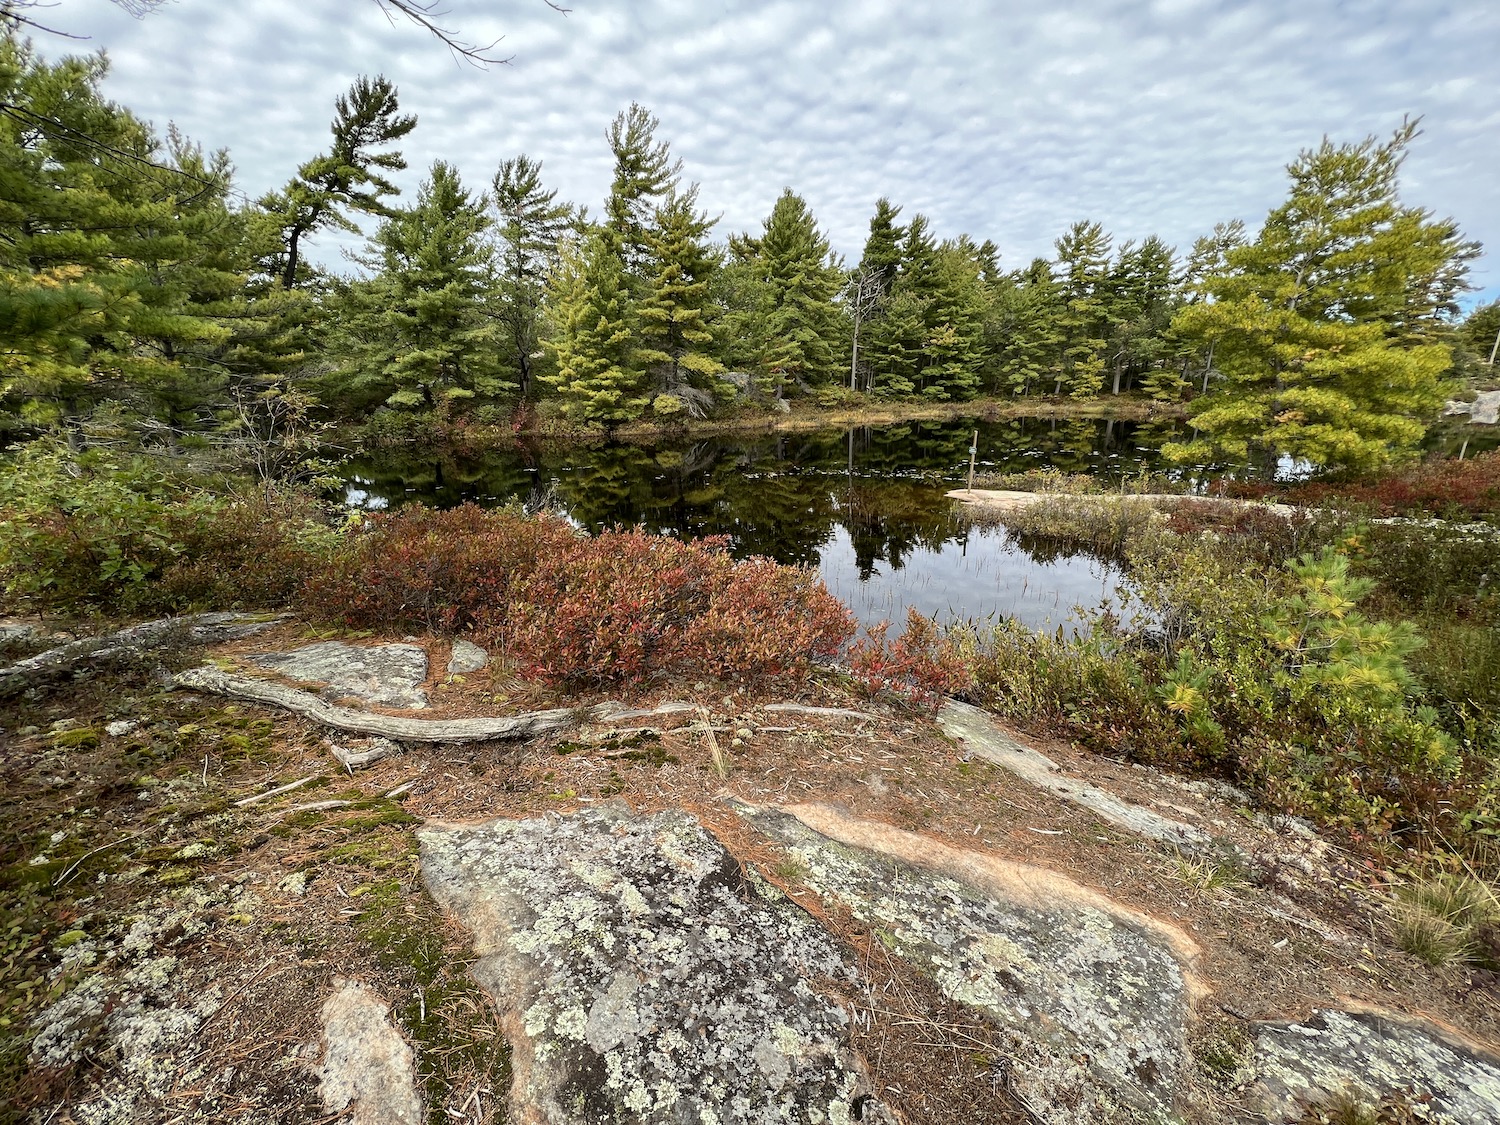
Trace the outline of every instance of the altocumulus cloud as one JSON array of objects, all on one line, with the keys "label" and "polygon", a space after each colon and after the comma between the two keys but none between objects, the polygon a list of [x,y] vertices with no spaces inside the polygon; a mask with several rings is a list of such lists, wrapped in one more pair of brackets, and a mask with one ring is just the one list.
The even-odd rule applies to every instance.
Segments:
[{"label": "altocumulus cloud", "polygon": [[[803,193],[840,251],[857,256],[874,200],[881,195],[932,218],[939,233],[993,238],[1012,267],[1051,250],[1051,241],[1075,218],[1098,219],[1120,239],[1156,233],[1182,246],[1227,218],[1256,224],[1285,194],[1284,164],[1326,134],[1338,141],[1388,133],[1408,114],[1425,117],[1402,181],[1409,200],[1457,219],[1469,237],[1500,243],[1494,154],[1500,150],[1500,84],[1493,81],[1493,48],[1500,40],[1500,6],[1471,2],[1223,0],[896,3],[891,0],[569,0],[565,16],[538,0],[449,0],[443,22],[513,61],[484,72],[454,62],[439,44],[406,23],[390,23],[370,0],[177,0],[139,21],[104,0],[63,0],[49,18],[110,51],[109,94],[162,125],[171,120],[209,147],[229,147],[249,196],[285,182],[299,162],[325,146],[333,99],[359,73],[384,72],[400,85],[403,107],[421,119],[404,149],[412,166],[401,181],[410,192],[433,159],[452,160],[476,189],[485,186],[499,160],[523,151],[544,161],[547,179],[567,198],[598,208],[611,176],[605,126],[631,100],[648,106],[726,232],[756,229],[784,185]],[[1487,296],[1500,295],[1500,272],[1488,254],[1474,277]],[[336,265],[338,246],[325,238],[319,252]],[[55,39],[42,45],[50,55],[69,49]]]}]

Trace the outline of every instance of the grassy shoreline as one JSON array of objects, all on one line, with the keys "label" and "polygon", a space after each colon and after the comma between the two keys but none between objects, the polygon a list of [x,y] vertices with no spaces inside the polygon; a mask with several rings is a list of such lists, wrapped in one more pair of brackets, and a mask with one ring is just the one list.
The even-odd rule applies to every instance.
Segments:
[{"label": "grassy shoreline", "polygon": [[742,404],[715,418],[662,421],[640,419],[611,428],[600,425],[579,425],[560,417],[531,414],[516,424],[434,423],[425,435],[412,433],[373,434],[364,428],[341,429],[334,434],[334,444],[360,444],[373,447],[408,442],[419,437],[482,449],[526,440],[588,442],[612,440],[635,444],[696,440],[709,437],[798,433],[841,428],[977,418],[990,422],[1019,417],[1140,421],[1186,417],[1180,404],[1163,404],[1134,393],[1101,399],[985,397],[959,402],[896,401],[825,405],[803,400],[793,403],[789,413],[779,413],[761,404]]}]

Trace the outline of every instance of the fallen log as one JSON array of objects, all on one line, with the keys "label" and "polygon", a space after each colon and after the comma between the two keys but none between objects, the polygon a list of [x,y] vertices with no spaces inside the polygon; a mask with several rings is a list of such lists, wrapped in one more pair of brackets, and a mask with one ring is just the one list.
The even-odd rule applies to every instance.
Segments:
[{"label": "fallen log", "polygon": [[180,672],[173,680],[174,686],[282,708],[326,727],[351,734],[379,736],[398,741],[437,743],[464,743],[477,741],[523,739],[578,725],[590,713],[566,707],[508,717],[442,720],[380,715],[332,705],[313,694],[265,680],[232,674],[210,665]]},{"label": "fallen log", "polygon": [[0,669],[0,699],[68,674],[84,663],[100,663],[128,658],[175,641],[196,644],[216,643],[250,635],[285,619],[285,615],[272,616],[248,613],[205,613],[195,615],[157,619],[110,633],[78,639]]}]

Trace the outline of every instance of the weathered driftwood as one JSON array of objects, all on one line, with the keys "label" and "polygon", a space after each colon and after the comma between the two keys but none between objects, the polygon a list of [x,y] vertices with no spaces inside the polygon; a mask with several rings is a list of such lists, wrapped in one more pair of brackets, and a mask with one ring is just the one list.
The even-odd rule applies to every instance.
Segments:
[{"label": "weathered driftwood", "polygon": [[174,679],[175,686],[283,708],[331,729],[353,734],[380,736],[398,741],[437,743],[464,743],[477,741],[527,738],[576,725],[581,717],[577,710],[563,708],[528,713],[514,717],[439,720],[380,715],[332,705],[315,695],[268,681],[227,673],[210,665],[179,673]]},{"label": "weathered driftwood", "polygon": [[214,643],[243,637],[268,628],[285,617],[245,613],[206,613],[195,615],[157,619],[123,629],[113,633],[81,638],[0,669],[0,699],[67,674],[85,663],[99,663],[126,658],[175,641],[197,644]]}]

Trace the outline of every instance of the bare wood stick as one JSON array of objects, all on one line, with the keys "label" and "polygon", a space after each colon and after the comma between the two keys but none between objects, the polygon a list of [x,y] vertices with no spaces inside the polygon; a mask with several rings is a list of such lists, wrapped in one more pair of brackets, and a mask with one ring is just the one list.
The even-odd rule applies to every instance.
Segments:
[{"label": "bare wood stick", "polygon": [[397,741],[437,743],[462,743],[490,740],[521,739],[575,726],[590,715],[587,710],[561,708],[528,713],[512,717],[436,720],[380,715],[331,705],[315,695],[266,680],[227,673],[211,665],[181,672],[173,679],[176,687],[206,692],[282,708],[324,726],[347,733],[382,736]]},{"label": "bare wood stick", "polygon": [[287,784],[233,802],[235,807],[245,807],[283,794],[298,789],[314,780],[314,776],[307,776]]}]

